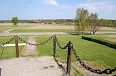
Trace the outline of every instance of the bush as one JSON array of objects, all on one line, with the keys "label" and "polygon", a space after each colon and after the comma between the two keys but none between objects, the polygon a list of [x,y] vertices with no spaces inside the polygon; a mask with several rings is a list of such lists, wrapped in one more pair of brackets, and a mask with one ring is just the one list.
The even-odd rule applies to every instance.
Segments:
[{"label": "bush", "polygon": [[116,43],[114,42],[109,41],[101,39],[88,37],[84,36],[82,36],[82,40],[83,39],[95,42],[109,47],[116,49]]}]

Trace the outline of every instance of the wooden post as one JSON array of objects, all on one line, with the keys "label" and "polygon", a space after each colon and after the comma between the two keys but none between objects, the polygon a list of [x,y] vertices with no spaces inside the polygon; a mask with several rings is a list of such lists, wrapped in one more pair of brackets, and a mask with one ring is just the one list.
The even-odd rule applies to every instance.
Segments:
[{"label": "wooden post", "polygon": [[52,56],[56,57],[56,35],[54,35],[53,40],[53,47],[54,55]]},{"label": "wooden post", "polygon": [[19,57],[19,53],[18,42],[18,36],[15,36],[15,40],[16,52],[16,57],[18,58]]},{"label": "wooden post", "polygon": [[72,47],[71,42],[70,40],[68,44],[68,48],[67,59],[67,65],[66,72],[69,76],[70,75],[71,63],[71,53],[72,53],[71,49]]},{"label": "wooden post", "polygon": [[0,76],[1,76],[1,67],[0,69]]}]

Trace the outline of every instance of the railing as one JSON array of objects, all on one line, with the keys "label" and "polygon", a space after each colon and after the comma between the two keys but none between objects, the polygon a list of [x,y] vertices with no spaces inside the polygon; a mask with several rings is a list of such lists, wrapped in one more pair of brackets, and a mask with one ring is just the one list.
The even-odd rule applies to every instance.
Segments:
[{"label": "railing", "polygon": [[[111,74],[116,71],[116,67],[113,69],[108,68],[104,70],[102,70],[94,69],[86,65],[80,58],[77,54],[76,51],[73,46],[73,44],[70,40],[64,47],[61,46],[56,36],[57,35],[54,35],[52,36],[47,40],[41,43],[37,44],[35,44],[27,42],[18,36],[15,36],[9,40],[9,41],[5,43],[0,45],[2,47],[6,45],[7,44],[8,44],[15,39],[16,52],[16,56],[18,59],[19,55],[18,40],[19,40],[27,44],[37,46],[42,45],[48,42],[53,38],[53,55],[55,59],[55,61],[56,61],[58,65],[60,65],[56,59],[56,55],[57,57],[56,52],[57,54],[56,49],[56,43],[60,49],[67,49],[68,50],[67,55],[67,61],[66,74],[69,75],[70,75],[71,65],[71,56],[73,51],[73,55],[74,54],[76,59],[77,59],[78,62],[79,60],[80,65],[84,67],[86,69],[94,73],[101,74]],[[3,50],[2,50],[1,54],[1,58],[2,58]],[[0,75],[1,73],[1,67],[0,69]]]}]

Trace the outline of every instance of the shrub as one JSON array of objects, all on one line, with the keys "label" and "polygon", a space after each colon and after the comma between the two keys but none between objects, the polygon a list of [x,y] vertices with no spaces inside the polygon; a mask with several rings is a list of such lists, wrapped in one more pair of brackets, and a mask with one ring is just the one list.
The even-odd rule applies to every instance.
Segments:
[{"label": "shrub", "polygon": [[109,41],[102,39],[94,38],[90,37],[82,36],[82,40],[83,39],[95,42],[109,47],[116,49],[116,43],[114,42]]}]

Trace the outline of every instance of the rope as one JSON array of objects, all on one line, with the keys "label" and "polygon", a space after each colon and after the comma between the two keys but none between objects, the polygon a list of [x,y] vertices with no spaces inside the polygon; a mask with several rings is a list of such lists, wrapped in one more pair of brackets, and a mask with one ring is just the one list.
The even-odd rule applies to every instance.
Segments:
[{"label": "rope", "polygon": [[12,38],[8,41],[3,44],[0,44],[0,46],[4,46],[4,45],[8,44],[14,40],[14,37]]},{"label": "rope", "polygon": [[37,44],[30,43],[26,41],[19,37],[18,37],[20,41],[21,41],[27,44],[37,46],[45,44],[49,42],[53,37],[52,35],[51,37],[50,37],[45,41],[41,43]]},{"label": "rope", "polygon": [[3,50],[4,50],[3,46],[1,46],[0,47],[2,47],[2,49],[0,59],[2,59],[3,54]]},{"label": "rope", "polygon": [[68,45],[68,44],[67,42],[66,46],[62,47],[59,42],[56,36],[55,35],[55,40],[57,44],[59,47],[59,48],[63,49],[67,49]]},{"label": "rope", "polygon": [[102,70],[94,69],[88,66],[83,62],[82,61],[78,55],[77,54],[74,48],[72,43],[71,42],[72,46],[72,50],[77,60],[78,62],[79,60],[80,65],[84,67],[86,69],[92,72],[99,74],[111,74],[116,71],[116,66],[114,69],[108,68],[104,70]]}]

